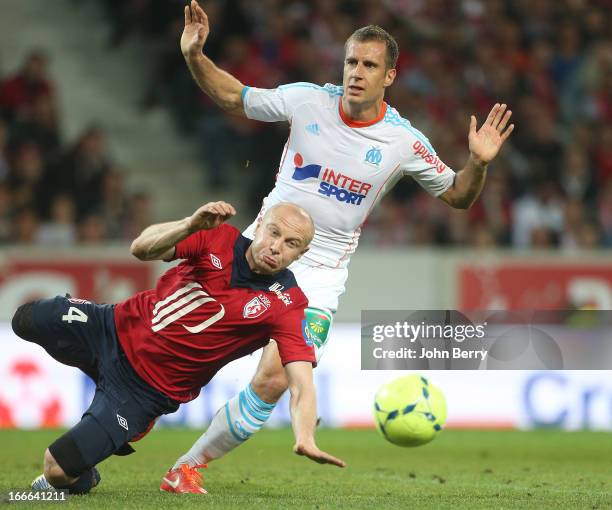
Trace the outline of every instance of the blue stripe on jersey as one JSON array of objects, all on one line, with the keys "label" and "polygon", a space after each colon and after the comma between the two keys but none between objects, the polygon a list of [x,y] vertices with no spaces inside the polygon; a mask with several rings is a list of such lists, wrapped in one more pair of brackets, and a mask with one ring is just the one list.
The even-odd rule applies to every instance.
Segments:
[{"label": "blue stripe on jersey", "polygon": [[319,90],[323,88],[322,87],[318,85],[312,83],[306,82],[295,82],[297,83],[293,83],[279,86],[278,88],[283,90],[286,89],[298,87],[306,88],[310,88]]},{"label": "blue stripe on jersey", "polygon": [[282,90],[295,87],[308,88],[319,90],[327,92],[330,96],[340,96],[344,93],[342,87],[330,84],[327,84],[323,87],[312,83],[306,82],[298,82],[279,86],[278,88]]},{"label": "blue stripe on jersey", "polygon": [[425,135],[420,131],[412,126],[408,120],[403,118],[399,115],[397,111],[389,106],[387,109],[383,122],[390,123],[395,126],[400,126],[405,128],[409,131],[418,139],[425,145],[432,155],[436,155],[436,152]]},{"label": "blue stripe on jersey", "polygon": [[244,86],[241,92],[241,99],[244,104],[244,99],[246,95],[246,94],[251,87],[247,86]]},{"label": "blue stripe on jersey", "polygon": [[343,87],[341,86],[336,85],[328,83],[323,87],[330,95],[335,96],[341,96],[343,93]]}]

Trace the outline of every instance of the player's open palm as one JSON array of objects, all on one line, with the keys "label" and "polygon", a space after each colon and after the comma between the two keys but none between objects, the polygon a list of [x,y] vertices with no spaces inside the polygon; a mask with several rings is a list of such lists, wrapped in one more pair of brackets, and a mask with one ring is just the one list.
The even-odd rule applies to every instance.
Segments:
[{"label": "player's open palm", "polygon": [[204,205],[197,209],[189,219],[190,225],[190,231],[195,232],[201,230],[206,230],[214,228],[220,225],[236,214],[234,207],[230,204],[222,201],[211,202]]},{"label": "player's open palm", "polygon": [[303,456],[305,456],[314,461],[321,464],[331,464],[340,467],[345,467],[346,463],[342,460],[331,455],[321,450],[315,444],[309,445],[296,443],[293,449],[296,454]]},{"label": "player's open palm", "polygon": [[203,10],[198,4],[196,0],[191,0],[190,5],[185,6],[184,11],[185,18],[184,27],[180,43],[182,52],[185,58],[193,57],[199,55],[202,51],[204,45],[209,33],[209,25],[207,16]]},{"label": "player's open palm", "polygon": [[494,159],[503,144],[513,130],[515,124],[511,124],[506,128],[512,113],[510,110],[506,111],[507,107],[506,104],[495,104],[484,123],[479,130],[476,130],[477,124],[475,116],[471,115],[469,134],[469,149],[471,154],[480,161],[487,163]]}]

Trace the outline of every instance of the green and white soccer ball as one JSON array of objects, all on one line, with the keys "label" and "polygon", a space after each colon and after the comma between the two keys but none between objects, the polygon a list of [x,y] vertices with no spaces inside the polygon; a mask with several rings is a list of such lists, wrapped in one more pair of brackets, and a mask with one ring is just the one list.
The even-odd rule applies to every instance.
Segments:
[{"label": "green and white soccer ball", "polygon": [[446,402],[443,393],[429,382],[427,378],[417,375],[410,375],[392,381],[383,385],[376,393],[374,407],[374,416],[377,429],[391,443],[401,446],[417,446],[425,444],[431,441],[439,434],[446,420],[447,414]]}]

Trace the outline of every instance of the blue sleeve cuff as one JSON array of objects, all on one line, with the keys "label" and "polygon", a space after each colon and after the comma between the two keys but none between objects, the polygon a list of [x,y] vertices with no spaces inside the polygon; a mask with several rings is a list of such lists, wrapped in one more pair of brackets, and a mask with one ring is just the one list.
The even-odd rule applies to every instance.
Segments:
[{"label": "blue sleeve cuff", "polygon": [[250,88],[249,86],[244,86],[241,93],[241,99],[244,105],[244,101],[246,94]]}]

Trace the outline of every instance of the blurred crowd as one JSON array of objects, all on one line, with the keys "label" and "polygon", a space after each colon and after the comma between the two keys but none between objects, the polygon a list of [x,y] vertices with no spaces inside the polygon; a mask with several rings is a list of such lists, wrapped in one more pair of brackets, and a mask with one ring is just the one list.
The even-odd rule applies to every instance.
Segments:
[{"label": "blurred crowd", "polygon": [[150,205],[147,193],[127,193],[124,184],[124,172],[108,154],[104,130],[98,126],[88,126],[74,141],[68,142],[63,139],[56,86],[48,72],[49,57],[42,51],[32,51],[14,74],[0,75],[0,244],[39,244],[54,245],[93,244],[115,240],[130,240],[150,223]]},{"label": "blurred crowd", "polygon": [[[363,232],[362,242],[381,246],[412,245],[534,247],[556,247],[567,250],[612,246],[612,0],[259,0],[200,0],[212,27],[204,51],[219,65],[247,85],[265,87],[296,81],[341,83],[345,40],[358,26],[380,24],[396,38],[400,46],[397,80],[387,91],[386,100],[429,137],[439,156],[457,171],[466,162],[469,115],[475,113],[481,123],[494,102],[506,102],[513,111],[514,133],[490,169],[483,195],[469,211],[456,211],[429,196],[411,179],[403,179],[373,212]],[[144,109],[162,106],[172,109],[179,129],[201,147],[208,186],[221,188],[241,184],[253,215],[272,186],[288,130],[285,124],[265,124],[225,115],[196,87],[180,54],[179,43],[183,25],[183,0],[103,0],[110,27],[109,52],[134,36],[149,40],[155,70],[142,99]],[[79,218],[79,225],[93,216],[112,235],[122,236],[128,228],[116,211],[127,206],[106,203],[117,199],[107,190],[121,186],[121,175],[105,157],[102,132],[94,128],[66,150],[58,138],[52,86],[46,79],[17,103],[2,91],[3,126],[0,130],[0,215],[10,208],[16,225],[49,221],[57,214]],[[45,200],[32,200],[37,191],[51,189],[58,191]],[[3,230],[2,237],[17,235]]]}]

